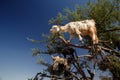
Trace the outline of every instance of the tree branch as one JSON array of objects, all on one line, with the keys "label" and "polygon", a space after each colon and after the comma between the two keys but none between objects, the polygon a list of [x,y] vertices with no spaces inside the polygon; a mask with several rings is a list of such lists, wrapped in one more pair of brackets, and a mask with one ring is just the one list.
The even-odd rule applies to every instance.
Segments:
[{"label": "tree branch", "polygon": [[[92,47],[93,46],[89,46],[83,45],[81,46],[77,44],[68,43],[62,36],[59,36],[59,37],[64,43],[65,44],[68,46],[73,46],[74,47],[86,49],[90,49],[91,51]],[[111,49],[103,47],[104,46],[97,45],[97,48],[100,49],[104,50],[104,51],[112,53],[110,52],[112,52],[116,54],[116,56],[120,57],[120,53],[118,51]]]},{"label": "tree branch", "polygon": [[111,29],[103,31],[104,30],[99,30],[98,33],[104,33],[102,32],[106,33],[116,31],[120,31],[120,28],[114,28],[116,29]]},{"label": "tree branch", "polygon": [[77,44],[73,44],[68,42],[61,36],[58,37],[65,43],[63,44],[66,44],[68,46],[73,46],[74,47],[87,49],[91,49],[91,46],[81,45],[83,46],[81,46]]},{"label": "tree branch", "polygon": [[38,76],[51,78],[64,79],[60,77],[55,75],[48,75],[44,73],[39,72],[39,74],[38,72],[33,80],[38,80]]}]

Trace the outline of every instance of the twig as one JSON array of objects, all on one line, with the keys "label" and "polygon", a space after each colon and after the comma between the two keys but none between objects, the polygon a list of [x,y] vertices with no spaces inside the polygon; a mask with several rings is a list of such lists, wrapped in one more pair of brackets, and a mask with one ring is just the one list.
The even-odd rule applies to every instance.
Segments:
[{"label": "twig", "polygon": [[[67,78],[62,77],[64,78],[54,75],[49,75],[39,72],[39,74],[38,72],[33,80],[38,80],[38,76],[50,78],[57,78],[57,80],[59,79],[63,79],[63,80]],[[70,73],[68,74],[71,74],[70,78],[71,76],[76,78],[77,80],[81,80],[76,74],[70,71],[66,71],[68,72]]]},{"label": "twig", "polygon": [[[73,63],[73,64],[81,75],[83,76],[83,78],[87,79],[87,78],[83,70],[82,69],[82,68],[79,63],[78,60],[75,60],[75,63]],[[77,66],[75,65],[76,62]]]},{"label": "twig", "polygon": [[120,29],[118,28],[114,28],[116,29],[111,29],[103,31],[103,30],[97,32],[102,33],[102,32],[106,33],[114,31],[120,31]]},{"label": "twig", "polygon": [[76,75],[70,71],[67,71],[78,80],[80,80],[80,78]]},{"label": "twig", "polygon": [[73,44],[68,42],[61,36],[58,37],[68,46],[71,46],[79,48],[90,49],[91,49],[91,46],[87,46],[83,45],[81,46],[77,44]]},{"label": "twig", "polygon": [[78,56],[78,58],[85,57],[93,58],[92,57],[94,56],[90,55],[82,55]]},{"label": "twig", "polygon": [[88,69],[87,70],[91,77],[91,80],[93,80],[95,74],[93,73]]},{"label": "twig", "polygon": [[106,48],[102,46],[98,46],[102,48],[101,49],[107,52],[113,52],[117,54],[120,54],[120,53],[114,50],[107,48]]},{"label": "twig", "polygon": [[64,79],[60,77],[55,75],[48,75],[44,73],[39,72],[39,74],[38,72],[33,80],[37,80],[38,78],[38,76],[51,78]]}]

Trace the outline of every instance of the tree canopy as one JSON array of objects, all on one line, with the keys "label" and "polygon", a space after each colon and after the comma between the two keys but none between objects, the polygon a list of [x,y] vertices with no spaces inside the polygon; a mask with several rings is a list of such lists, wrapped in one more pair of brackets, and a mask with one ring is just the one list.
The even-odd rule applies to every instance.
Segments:
[{"label": "tree canopy", "polygon": [[[66,8],[65,7],[64,12],[58,13],[59,14],[55,17],[49,20],[49,23],[55,25],[64,25],[69,22],[75,21],[79,21],[88,19],[92,19],[95,20],[96,23],[97,33],[99,40],[100,40],[98,45],[92,45],[90,40],[89,37],[85,37],[85,45],[82,44],[77,42],[71,43],[73,42],[69,43],[68,44],[66,36],[68,35],[62,34],[56,34],[44,35],[45,39],[46,38],[45,42],[46,46],[46,50],[45,51],[37,49],[34,49],[34,50],[33,54],[36,55],[47,54],[51,56],[55,55],[53,56],[58,55],[66,59],[71,62],[70,70],[67,71],[65,70],[63,65],[60,65],[60,69],[59,67],[57,71],[54,71],[52,70],[53,64],[48,63],[41,59],[39,60],[40,64],[44,65],[48,68],[42,72],[39,72],[34,79],[35,80],[43,80],[45,76],[46,77],[51,78],[51,80],[59,80],[57,79],[66,80],[93,80],[96,72],[100,70],[101,71],[107,71],[111,73],[111,76],[113,80],[119,80],[120,78],[120,0],[95,0],[91,1],[89,0],[89,2],[87,2],[85,6],[76,5],[75,8],[75,9]],[[85,52],[87,51],[87,54],[84,54],[83,50],[87,50]]]}]

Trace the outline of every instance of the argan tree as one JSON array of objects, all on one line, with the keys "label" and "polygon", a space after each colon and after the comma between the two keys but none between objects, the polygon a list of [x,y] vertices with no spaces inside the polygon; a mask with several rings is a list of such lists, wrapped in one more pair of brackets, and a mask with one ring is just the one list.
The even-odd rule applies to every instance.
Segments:
[{"label": "argan tree", "polygon": [[[96,24],[97,31],[97,35],[99,39],[99,44],[96,45],[92,44],[91,38],[89,36],[85,36],[83,40],[84,40],[84,44],[80,43],[76,38],[71,42],[67,42],[68,38],[68,34],[67,33],[63,34],[54,34],[44,35],[45,38],[46,50],[34,49],[33,54],[37,56],[39,56],[42,54],[47,54],[51,59],[53,63],[51,64],[45,61],[45,58],[44,60],[40,59],[39,62],[46,67],[46,70],[43,70],[43,72],[38,72],[34,78],[34,80],[44,80],[46,77],[52,80],[93,80],[96,75],[96,73],[99,73],[99,71],[105,71],[111,74],[111,78],[114,80],[119,80],[120,78],[120,0],[89,0],[84,7],[77,4],[74,10],[72,10],[69,8],[65,8],[63,13],[57,13],[59,14],[55,17],[49,20],[49,23],[53,25],[64,25],[69,22],[75,21],[79,21],[88,19],[92,19],[95,20]],[[55,60],[55,56],[60,56],[59,58],[65,59],[69,65],[69,69],[66,69],[65,63],[61,61],[56,61],[57,62],[58,62],[56,71],[53,69]],[[31,40],[34,41],[36,40]]]}]

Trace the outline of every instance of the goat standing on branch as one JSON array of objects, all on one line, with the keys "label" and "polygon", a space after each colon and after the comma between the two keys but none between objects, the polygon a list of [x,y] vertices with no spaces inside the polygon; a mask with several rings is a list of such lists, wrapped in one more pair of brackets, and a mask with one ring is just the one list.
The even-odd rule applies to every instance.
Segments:
[{"label": "goat standing on branch", "polygon": [[50,30],[51,33],[53,34],[58,33],[62,33],[67,32],[71,35],[70,36],[69,42],[73,39],[75,35],[77,35],[79,39],[79,42],[80,40],[83,44],[82,37],[80,36],[84,36],[88,35],[92,38],[93,44],[98,44],[99,40],[98,42],[97,31],[95,25],[95,21],[93,20],[82,20],[84,21],[80,21],[70,22],[67,24],[63,26],[53,25],[51,29]]}]

